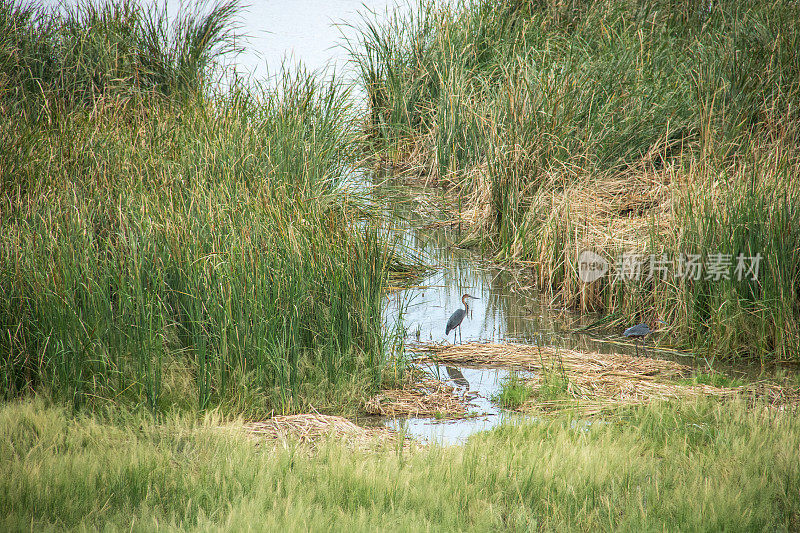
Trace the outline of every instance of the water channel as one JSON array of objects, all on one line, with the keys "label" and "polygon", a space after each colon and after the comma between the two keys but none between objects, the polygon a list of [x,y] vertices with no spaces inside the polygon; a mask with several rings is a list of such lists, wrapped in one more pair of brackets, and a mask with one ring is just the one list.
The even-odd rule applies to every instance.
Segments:
[{"label": "water channel", "polygon": [[[388,328],[401,328],[408,344],[419,342],[453,342],[445,336],[445,323],[452,312],[461,306],[461,295],[467,292],[477,297],[461,327],[461,340],[489,342],[507,341],[601,352],[633,353],[633,347],[622,343],[617,332],[609,332],[605,339],[575,334],[575,330],[592,322],[597,317],[583,316],[551,308],[547,299],[526,288],[524,275],[491,266],[473,252],[456,247],[462,229],[454,226],[430,228],[430,210],[437,210],[436,189],[411,189],[360,174],[355,187],[384,198],[374,198],[387,212],[393,234],[408,251],[419,256],[433,268],[413,287],[391,293],[386,301],[385,318]],[[236,58],[235,65],[239,72],[262,80],[279,72],[281,67],[294,68],[301,64],[309,70],[335,72],[346,80],[354,80],[354,74],[349,67],[346,41],[356,42],[358,25],[366,18],[380,21],[411,13],[415,3],[392,0],[310,0],[290,1],[250,0],[241,19],[244,51]],[[436,378],[446,381],[471,398],[471,416],[462,420],[441,420],[417,418],[384,420],[380,422],[418,439],[446,444],[463,443],[470,434],[491,428],[505,421],[519,419],[518,415],[504,412],[492,400],[509,374],[507,370],[426,366],[426,371]],[[168,0],[167,6],[169,13],[176,13],[182,0]],[[356,89],[352,96],[358,100],[360,93]]]},{"label": "water channel", "polygon": [[[634,353],[634,346],[624,342],[617,332],[607,332],[599,337],[574,332],[597,320],[597,316],[577,314],[549,306],[550,301],[529,288],[524,271],[513,271],[490,265],[473,251],[460,248],[456,245],[466,229],[452,224],[432,225],[431,220],[444,219],[436,213],[447,209],[441,189],[415,187],[383,177],[363,178],[353,186],[362,194],[368,192],[385,211],[392,234],[398,241],[399,247],[431,266],[431,270],[413,286],[389,293],[385,313],[386,328],[400,330],[412,354],[415,343],[454,343],[453,333],[445,336],[445,325],[450,314],[461,306],[461,295],[468,293],[476,297],[461,327],[460,337],[455,342],[511,342],[607,353]],[[433,418],[391,418],[382,423],[419,440],[444,444],[462,444],[469,435],[508,421],[515,422],[522,418],[519,414],[502,411],[494,400],[510,371],[500,368],[451,367],[422,363],[421,367],[431,376],[455,387],[458,394],[470,397],[470,412],[467,418],[455,420],[441,420]]]}]

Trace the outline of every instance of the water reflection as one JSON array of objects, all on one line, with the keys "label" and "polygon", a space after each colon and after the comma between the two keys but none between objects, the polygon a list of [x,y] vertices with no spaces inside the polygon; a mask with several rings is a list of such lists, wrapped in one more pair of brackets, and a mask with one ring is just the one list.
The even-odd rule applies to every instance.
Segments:
[{"label": "water reflection", "polygon": [[401,418],[387,419],[385,425],[422,441],[445,445],[454,444],[463,444],[470,435],[476,432],[488,430],[505,421],[523,419],[524,415],[502,411],[492,399],[500,392],[502,383],[510,375],[506,369],[478,369],[445,367],[446,375],[442,375],[442,369],[434,365],[427,371],[443,380],[448,380],[458,388],[459,393],[466,392],[469,399],[471,416],[465,419],[453,420],[441,420],[425,418]]},{"label": "water reflection", "polygon": [[447,366],[446,369],[448,376],[453,383],[457,386],[469,390],[470,386],[468,381],[463,374],[458,368]]},{"label": "water reflection", "polygon": [[394,234],[400,246],[412,251],[434,267],[417,285],[390,295],[386,310],[386,317],[401,316],[410,340],[449,342],[444,330],[449,316],[462,306],[461,297],[466,292],[480,299],[471,303],[469,312],[461,325],[460,337],[465,341],[497,342],[508,340],[544,345],[579,347],[586,337],[571,334],[574,328],[591,323],[593,317],[552,311],[535,291],[524,288],[519,281],[519,273],[491,266],[471,251],[458,248],[453,243],[460,241],[457,227],[419,229],[427,222],[419,212],[421,202],[430,210],[437,200],[434,195],[403,197],[407,192],[383,183],[374,193],[380,196],[376,200],[387,206]]}]

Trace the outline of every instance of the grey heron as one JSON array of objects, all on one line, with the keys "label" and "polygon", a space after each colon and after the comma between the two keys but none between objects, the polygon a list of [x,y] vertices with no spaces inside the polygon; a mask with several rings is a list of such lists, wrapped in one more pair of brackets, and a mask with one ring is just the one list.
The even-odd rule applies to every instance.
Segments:
[{"label": "grey heron", "polygon": [[[479,299],[469,294],[464,294],[461,300],[464,306],[464,309],[457,309],[450,317],[446,326],[446,335],[449,335],[449,332],[458,328],[459,338],[461,333],[460,326],[464,318],[469,310],[469,306],[466,299],[474,299]],[[454,345],[455,343],[455,331],[454,333]]]},{"label": "grey heron", "polygon": [[[627,328],[623,333],[624,336],[631,338],[638,338],[641,342],[644,337],[652,332],[649,326],[645,323],[641,323],[634,326]],[[666,323],[663,320],[658,319],[656,322],[664,324]],[[638,344],[636,344],[636,354],[638,357]]]}]

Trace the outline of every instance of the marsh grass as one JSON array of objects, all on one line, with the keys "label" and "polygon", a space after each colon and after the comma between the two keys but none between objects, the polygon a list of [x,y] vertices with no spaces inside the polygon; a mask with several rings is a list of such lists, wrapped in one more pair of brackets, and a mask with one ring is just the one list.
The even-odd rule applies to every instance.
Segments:
[{"label": "marsh grass", "polygon": [[571,399],[571,395],[568,393],[570,382],[565,373],[552,370],[543,373],[539,380],[539,383],[534,394],[538,401],[545,402],[556,402],[567,399]]},{"label": "marsh grass", "polygon": [[521,411],[527,405],[542,403],[547,405],[563,403],[574,398],[569,392],[570,382],[565,372],[553,367],[551,368],[543,368],[534,383],[531,379],[521,378],[517,372],[512,372],[507,379],[502,382],[500,392],[491,399],[505,409]]},{"label": "marsh grass", "polygon": [[185,414],[159,418],[110,410],[104,416],[73,416],[63,408],[39,402],[9,403],[0,408],[0,527],[9,531],[35,529],[247,529],[255,524],[266,529],[293,530],[343,529],[354,530],[576,530],[795,530],[800,520],[800,472],[795,453],[800,442],[797,413],[709,400],[659,404],[620,410],[604,423],[577,424],[570,415],[547,417],[473,436],[465,446],[449,448],[388,446],[361,450],[333,441],[321,441],[312,451],[300,444],[273,447],[267,439],[262,445],[240,430],[219,431],[220,418],[211,412],[198,422]]},{"label": "marsh grass", "polygon": [[745,383],[743,379],[730,376],[730,375],[720,372],[704,372],[698,371],[688,378],[678,379],[677,382],[682,384],[693,385],[702,384],[709,385],[720,388],[730,387],[734,388],[743,386]]},{"label": "marsh grass", "polygon": [[[382,232],[364,200],[339,188],[344,170],[355,161],[353,151],[357,133],[351,122],[347,89],[335,81],[325,84],[302,70],[281,73],[275,86],[233,84],[223,92],[206,90],[209,62],[229,45],[228,23],[237,3],[219,4],[205,18],[192,14],[175,22],[176,40],[167,39],[163,14],[120,1],[95,7],[82,4],[63,18],[4,2],[4,15],[23,25],[16,29],[52,48],[60,69],[68,70],[76,38],[108,47],[80,55],[86,66],[123,84],[115,88],[39,74],[42,91],[3,92],[3,105],[39,109],[39,113],[6,114],[1,133],[14,141],[0,149],[2,236],[0,244],[0,353],[0,391],[5,398],[42,390],[77,405],[126,402],[155,409],[219,407],[251,417],[313,408],[353,412],[382,382],[386,364],[396,374],[404,371],[397,354],[386,345],[382,325],[382,296],[389,271],[403,266],[402,255]],[[125,77],[104,59],[125,58],[118,46],[137,46],[154,31],[159,53],[169,55],[170,89],[157,80]],[[1,66],[5,76],[24,76],[20,62]],[[11,50],[14,60],[34,62],[23,48]],[[110,38],[120,32],[134,32],[132,40]],[[161,96],[140,98],[135,93],[144,89]],[[179,81],[200,76],[196,85]],[[55,34],[38,30],[46,22]]]},{"label": "marsh grass", "polygon": [[[571,308],[615,314],[621,327],[660,315],[668,322],[671,343],[713,359],[772,361],[797,359],[800,333],[795,297],[800,263],[796,207],[800,202],[795,176],[800,172],[799,154],[800,34],[794,21],[800,16],[796,2],[726,2],[677,4],[657,0],[635,3],[608,0],[600,2],[466,2],[437,7],[427,1],[414,13],[380,25],[370,18],[363,20],[360,46],[351,46],[371,107],[370,131],[375,145],[404,155],[411,172],[448,187],[459,219],[472,221],[472,232],[463,241],[490,249],[497,259],[527,262],[538,285]],[[651,254],[762,254],[765,260],[757,282],[656,280],[620,284],[607,277],[588,286],[577,279],[577,255],[588,247],[613,261],[624,252]]]},{"label": "marsh grass", "polygon": [[168,18],[165,3],[144,4],[130,0],[100,2],[80,1],[71,5],[48,6],[35,2],[3,0],[0,4],[0,69],[3,74],[2,101],[7,110],[43,119],[76,106],[92,107],[100,101],[124,105],[153,98],[176,101],[206,89],[224,72],[219,68],[222,58],[239,52],[235,37],[242,4],[237,0],[214,2],[204,1],[183,5],[174,21]]}]

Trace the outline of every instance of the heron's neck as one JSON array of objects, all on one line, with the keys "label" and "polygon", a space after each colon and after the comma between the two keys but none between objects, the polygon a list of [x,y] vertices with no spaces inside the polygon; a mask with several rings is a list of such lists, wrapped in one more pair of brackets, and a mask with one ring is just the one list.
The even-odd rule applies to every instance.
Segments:
[{"label": "heron's neck", "polygon": [[467,299],[462,299],[462,303],[463,303],[465,307],[465,311],[468,312],[469,310],[469,306],[466,300]]}]

